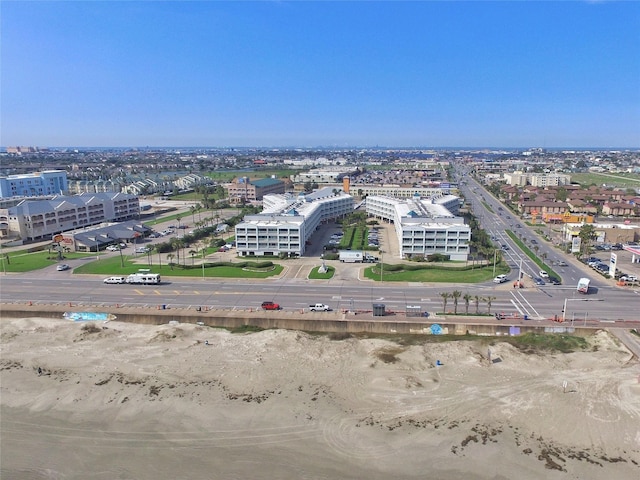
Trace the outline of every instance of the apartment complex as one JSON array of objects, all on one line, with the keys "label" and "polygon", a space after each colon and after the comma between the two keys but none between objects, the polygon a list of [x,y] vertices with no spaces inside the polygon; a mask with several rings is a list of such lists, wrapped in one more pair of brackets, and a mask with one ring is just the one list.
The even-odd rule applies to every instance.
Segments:
[{"label": "apartment complex", "polygon": [[421,197],[437,197],[448,194],[453,191],[455,193],[458,191],[457,186],[444,188],[440,187],[434,188],[418,186],[414,187],[409,187],[391,184],[379,185],[369,185],[357,184],[350,187],[353,193],[363,196],[385,196],[399,198],[413,198],[417,195]]},{"label": "apartment complex", "polygon": [[450,194],[439,197],[423,198],[416,196],[410,199],[401,199],[384,196],[369,196],[366,200],[366,210],[368,215],[387,221],[393,222],[400,247],[400,257],[408,257],[414,255],[429,255],[437,253],[449,256],[451,260],[467,260],[471,235],[471,228],[464,223],[464,219],[455,215],[458,211],[459,205],[459,198]]},{"label": "apartment complex", "polygon": [[15,206],[0,210],[0,224],[7,226],[0,231],[3,236],[20,238],[24,241],[50,239],[52,235],[81,227],[99,224],[106,221],[115,222],[136,219],[140,213],[139,199],[134,195],[119,193],[95,193],[75,196],[55,196],[49,200],[25,200]]},{"label": "apartment complex", "polygon": [[342,191],[335,192],[332,188],[327,187],[311,193],[295,195],[287,194],[266,195],[263,200],[264,209],[260,214],[247,216],[235,227],[236,245],[238,256],[256,256],[285,254],[289,256],[304,255],[306,243],[313,233],[325,223],[353,212],[354,206],[353,198]]},{"label": "apartment complex", "polygon": [[285,190],[285,185],[283,181],[275,178],[267,178],[255,180],[251,180],[247,177],[242,177],[224,186],[228,192],[229,199],[231,203],[239,203],[255,201],[263,199],[265,195],[276,194],[284,194]]},{"label": "apartment complex", "polygon": [[308,182],[314,182],[318,184],[336,184],[341,183],[343,178],[347,176],[355,175],[359,172],[357,168],[344,166],[326,166],[322,168],[312,169],[307,172],[303,172],[290,176],[292,181],[297,184],[302,184]]},{"label": "apartment complex", "polygon": [[541,173],[534,173],[513,172],[509,173],[504,173],[503,177],[508,185],[525,186],[529,184],[535,187],[544,187],[566,185],[570,184],[571,179],[570,175],[563,174],[549,173],[545,174]]},{"label": "apartment complex", "polygon": [[61,170],[48,170],[40,172],[36,172],[28,174],[12,175],[0,177],[0,198],[6,198],[16,196],[22,196],[29,197],[47,195],[58,195],[67,191],[68,187],[66,172]]}]

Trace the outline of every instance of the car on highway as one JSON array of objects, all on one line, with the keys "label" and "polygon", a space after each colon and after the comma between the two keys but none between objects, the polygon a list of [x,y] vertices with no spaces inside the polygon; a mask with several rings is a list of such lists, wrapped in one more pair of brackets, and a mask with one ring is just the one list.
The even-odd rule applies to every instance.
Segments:
[{"label": "car on highway", "polygon": [[565,267],[569,265],[565,262],[563,261],[559,261],[555,264],[558,266]]},{"label": "car on highway", "polygon": [[64,271],[70,269],[70,266],[66,264],[58,264],[56,268],[57,271]]},{"label": "car on highway", "polygon": [[539,277],[534,277],[533,280],[535,284],[536,285],[541,286],[545,285],[545,283],[543,279]]},{"label": "car on highway", "polygon": [[540,270],[542,271],[539,272],[539,276],[543,278],[549,278],[549,274],[545,271]]},{"label": "car on highway", "polygon": [[264,310],[280,310],[280,305],[271,301],[266,301],[261,304],[261,308]]},{"label": "car on highway", "polygon": [[507,281],[507,276],[503,274],[496,276],[493,280],[494,283],[499,283],[499,284],[503,283]]},{"label": "car on highway", "polygon": [[553,285],[561,285],[561,281],[558,278],[550,276],[548,280],[549,280],[549,284],[550,283]]},{"label": "car on highway", "polygon": [[118,276],[114,276],[106,278],[105,278],[102,283],[109,284],[125,284],[126,282],[126,277]]},{"label": "car on highway", "polygon": [[536,239],[531,239],[531,243],[533,244],[537,244],[538,243]]},{"label": "car on highway", "polygon": [[522,225],[518,224],[516,224],[516,228],[522,228]]},{"label": "car on highway", "polygon": [[502,250],[506,251],[509,250],[509,246],[506,244],[502,244],[501,246]]}]

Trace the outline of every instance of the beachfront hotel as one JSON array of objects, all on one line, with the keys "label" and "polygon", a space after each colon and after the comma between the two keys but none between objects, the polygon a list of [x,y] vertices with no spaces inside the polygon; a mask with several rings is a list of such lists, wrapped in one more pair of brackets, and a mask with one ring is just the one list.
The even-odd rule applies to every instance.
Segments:
[{"label": "beachfront hotel", "polygon": [[257,256],[285,254],[289,256],[304,256],[306,243],[313,233],[325,223],[353,212],[354,208],[353,198],[343,191],[335,188],[326,187],[308,194],[300,193],[299,195],[283,194],[265,195],[263,199],[263,211],[258,214],[245,216],[242,222],[235,226],[236,248],[239,256]]},{"label": "beachfront hotel", "polygon": [[400,250],[400,257],[409,257],[413,255],[429,255],[437,253],[449,256],[451,260],[466,261],[469,253],[469,243],[471,239],[471,230],[462,217],[456,216],[459,208],[459,198],[453,195],[442,195],[429,198],[415,196],[409,199],[402,199],[385,196],[367,196],[366,201],[366,210],[368,215],[394,224]]}]

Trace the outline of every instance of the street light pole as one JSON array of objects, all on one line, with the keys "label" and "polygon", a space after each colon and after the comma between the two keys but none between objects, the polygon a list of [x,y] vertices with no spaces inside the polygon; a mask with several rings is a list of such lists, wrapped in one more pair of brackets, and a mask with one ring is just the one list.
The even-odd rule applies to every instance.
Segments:
[{"label": "street light pole", "polygon": [[202,250],[202,278],[204,281],[205,277],[205,256],[206,248],[205,246]]},{"label": "street light pole", "polygon": [[493,274],[495,277],[496,266],[497,254],[497,250],[498,249],[494,250],[494,255],[493,270]]},{"label": "street light pole", "polygon": [[383,282],[383,265],[384,265],[383,261],[383,257],[384,251],[382,250],[380,250],[381,257],[380,268],[380,280],[382,284]]}]

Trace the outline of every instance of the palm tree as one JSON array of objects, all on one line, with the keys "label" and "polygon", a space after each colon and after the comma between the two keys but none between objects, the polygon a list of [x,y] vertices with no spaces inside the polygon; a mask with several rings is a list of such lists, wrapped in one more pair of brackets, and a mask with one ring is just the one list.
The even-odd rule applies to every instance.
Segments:
[{"label": "palm tree", "polygon": [[484,299],[486,301],[488,309],[488,313],[490,314],[492,303],[496,298],[495,296],[489,296]]},{"label": "palm tree", "polygon": [[479,304],[481,300],[482,297],[478,296],[480,295],[476,295],[475,294],[474,299],[476,310],[476,314],[479,314]]},{"label": "palm tree", "polygon": [[192,249],[189,252],[190,255],[192,260],[192,266],[194,266],[194,258],[197,253],[198,252]]},{"label": "palm tree", "polygon": [[448,292],[443,292],[439,294],[441,297],[443,301],[443,313],[446,313],[446,309],[448,300],[451,296],[452,295]]},{"label": "palm tree", "polygon": [[154,247],[155,250],[158,255],[159,261],[159,268],[162,269],[161,256],[161,244],[156,244]]},{"label": "palm tree", "polygon": [[462,293],[461,291],[455,290],[451,293],[452,300],[453,298],[454,310],[454,314],[457,314],[458,300],[461,297]]},{"label": "palm tree", "polygon": [[470,301],[473,297],[467,292],[462,298],[464,299],[465,305],[465,313],[468,314],[469,307]]},{"label": "palm tree", "polygon": [[173,264],[172,260],[175,256],[174,254],[170,253],[167,255],[167,259],[169,263],[171,270],[173,270]]}]

